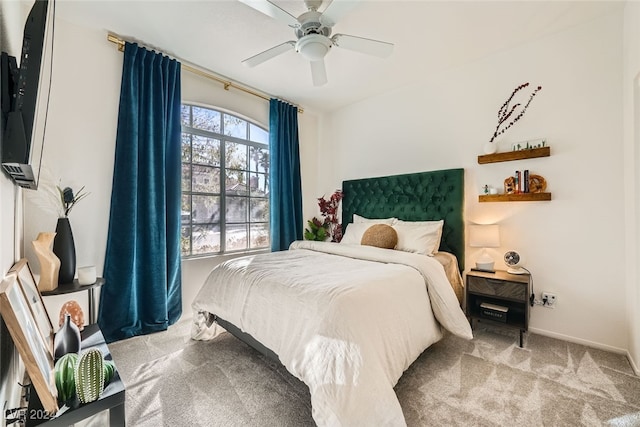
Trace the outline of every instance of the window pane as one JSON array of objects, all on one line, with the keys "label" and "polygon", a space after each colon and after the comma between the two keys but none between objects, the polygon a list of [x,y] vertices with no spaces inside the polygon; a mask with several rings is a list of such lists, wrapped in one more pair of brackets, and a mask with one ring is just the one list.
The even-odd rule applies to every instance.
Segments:
[{"label": "window pane", "polygon": [[263,173],[268,172],[269,164],[269,151],[264,148],[249,147],[249,170]]},{"label": "window pane", "polygon": [[187,104],[181,107],[181,121],[183,128],[181,139],[182,184],[181,217],[181,251],[183,256],[232,252],[269,247],[269,133],[261,127],[239,117],[216,110]]},{"label": "window pane", "polygon": [[268,199],[250,199],[250,222],[268,222],[269,218],[269,203]]},{"label": "window pane", "polygon": [[213,167],[196,165],[192,165],[192,191],[197,192],[220,193],[220,169]]},{"label": "window pane", "polygon": [[221,113],[217,111],[205,108],[198,107],[192,106],[193,118],[193,123],[191,127],[219,133],[220,131],[220,126],[221,122],[220,117]]},{"label": "window pane", "polygon": [[233,136],[238,138],[247,139],[247,122],[244,120],[237,117],[226,114],[224,114],[224,134],[229,136]]},{"label": "window pane", "polygon": [[250,230],[250,246],[252,249],[257,248],[262,248],[270,246],[269,229],[269,224],[252,224]]},{"label": "window pane", "polygon": [[181,222],[183,225],[187,225],[190,223],[191,219],[191,197],[188,195],[183,194],[182,196],[181,209]]},{"label": "window pane", "polygon": [[226,223],[235,222],[248,222],[247,214],[248,216],[248,199],[245,197],[231,197],[227,196],[225,200],[226,202]]},{"label": "window pane", "polygon": [[227,225],[226,230],[226,250],[239,250],[246,249],[248,240],[247,235],[247,224],[236,224],[232,225]]},{"label": "window pane", "polygon": [[217,196],[192,195],[192,208],[191,210],[194,223],[211,223],[220,221],[220,197]]},{"label": "window pane", "polygon": [[252,141],[268,144],[269,142],[269,136],[268,132],[261,128],[251,123],[249,124],[250,138],[248,138]]},{"label": "window pane", "polygon": [[221,251],[220,243],[220,226],[217,224],[213,225],[194,225],[192,236],[192,254],[197,254],[216,253]]},{"label": "window pane", "polygon": [[264,174],[254,174],[256,173],[250,175],[249,181],[250,193],[253,196],[268,196],[268,187],[267,176]]},{"label": "window pane", "polygon": [[204,164],[215,166],[220,166],[220,140],[208,138],[196,135],[193,135],[193,147],[192,149],[193,163]]},{"label": "window pane", "polygon": [[182,162],[190,162],[191,160],[191,135],[187,133],[182,133],[182,143],[181,147],[182,155],[181,153],[182,158]]},{"label": "window pane", "polygon": [[190,117],[191,107],[187,105],[182,105],[181,108],[181,125],[186,126],[190,126]]},{"label": "window pane", "polygon": [[191,254],[191,246],[190,231],[190,227],[188,226],[182,226],[181,229],[181,255],[183,256],[187,256]]},{"label": "window pane", "polygon": [[226,193],[236,195],[248,195],[247,179],[246,178],[247,172],[234,170],[228,170],[225,172],[226,178]]},{"label": "window pane", "polygon": [[190,191],[191,171],[191,169],[190,164],[186,163],[188,164],[183,163],[182,166],[182,191]]},{"label": "window pane", "polygon": [[248,146],[244,144],[239,144],[230,142],[226,142],[226,151],[225,155],[226,163],[226,167],[229,169],[236,169],[247,170],[247,152]]}]

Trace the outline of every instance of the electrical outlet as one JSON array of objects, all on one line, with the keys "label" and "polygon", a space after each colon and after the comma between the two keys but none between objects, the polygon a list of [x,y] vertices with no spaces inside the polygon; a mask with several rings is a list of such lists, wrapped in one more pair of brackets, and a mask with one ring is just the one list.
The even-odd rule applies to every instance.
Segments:
[{"label": "electrical outlet", "polygon": [[547,292],[543,292],[542,294],[542,298],[543,306],[546,307],[550,308],[554,308],[556,303],[556,295],[552,293]]}]

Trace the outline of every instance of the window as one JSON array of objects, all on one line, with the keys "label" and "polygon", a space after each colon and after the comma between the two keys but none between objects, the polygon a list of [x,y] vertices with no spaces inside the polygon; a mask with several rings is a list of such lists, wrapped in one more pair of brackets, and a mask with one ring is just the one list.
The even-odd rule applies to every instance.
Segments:
[{"label": "window", "polygon": [[182,229],[181,250],[183,257],[208,254],[218,254],[262,249],[270,247],[269,228],[269,135],[267,130],[240,117],[214,109],[192,105],[182,104],[182,210],[181,225]]}]

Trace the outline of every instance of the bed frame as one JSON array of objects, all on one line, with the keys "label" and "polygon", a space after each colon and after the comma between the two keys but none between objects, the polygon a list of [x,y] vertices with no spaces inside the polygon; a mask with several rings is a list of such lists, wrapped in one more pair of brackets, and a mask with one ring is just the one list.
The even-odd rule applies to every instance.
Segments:
[{"label": "bed frame", "polygon": [[[457,257],[460,271],[464,271],[464,223],[463,218],[464,196],[464,169],[449,169],[436,171],[343,181],[342,220],[343,227],[350,223],[354,213],[369,218],[395,217],[408,221],[445,220],[440,250],[452,253]],[[277,363],[282,364],[276,353],[262,344],[249,334],[242,331],[234,325],[214,315],[213,320],[233,335]]]}]

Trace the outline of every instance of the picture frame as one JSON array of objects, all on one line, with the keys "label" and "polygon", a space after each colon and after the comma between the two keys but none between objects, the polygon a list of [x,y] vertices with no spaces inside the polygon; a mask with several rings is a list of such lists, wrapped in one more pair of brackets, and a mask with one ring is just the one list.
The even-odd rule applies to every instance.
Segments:
[{"label": "picture frame", "polygon": [[12,266],[9,272],[15,272],[19,283],[30,308],[32,315],[38,326],[42,338],[50,354],[54,357],[54,332],[53,325],[47,311],[41,294],[37,287],[35,279],[26,258],[22,258]]},{"label": "picture frame", "polygon": [[53,358],[43,340],[37,323],[33,316],[27,300],[18,280],[17,272],[13,271],[5,276],[0,284],[0,311],[8,330],[21,357],[26,370],[45,410],[53,416],[58,411],[57,396],[57,391],[54,378],[54,367]]}]

